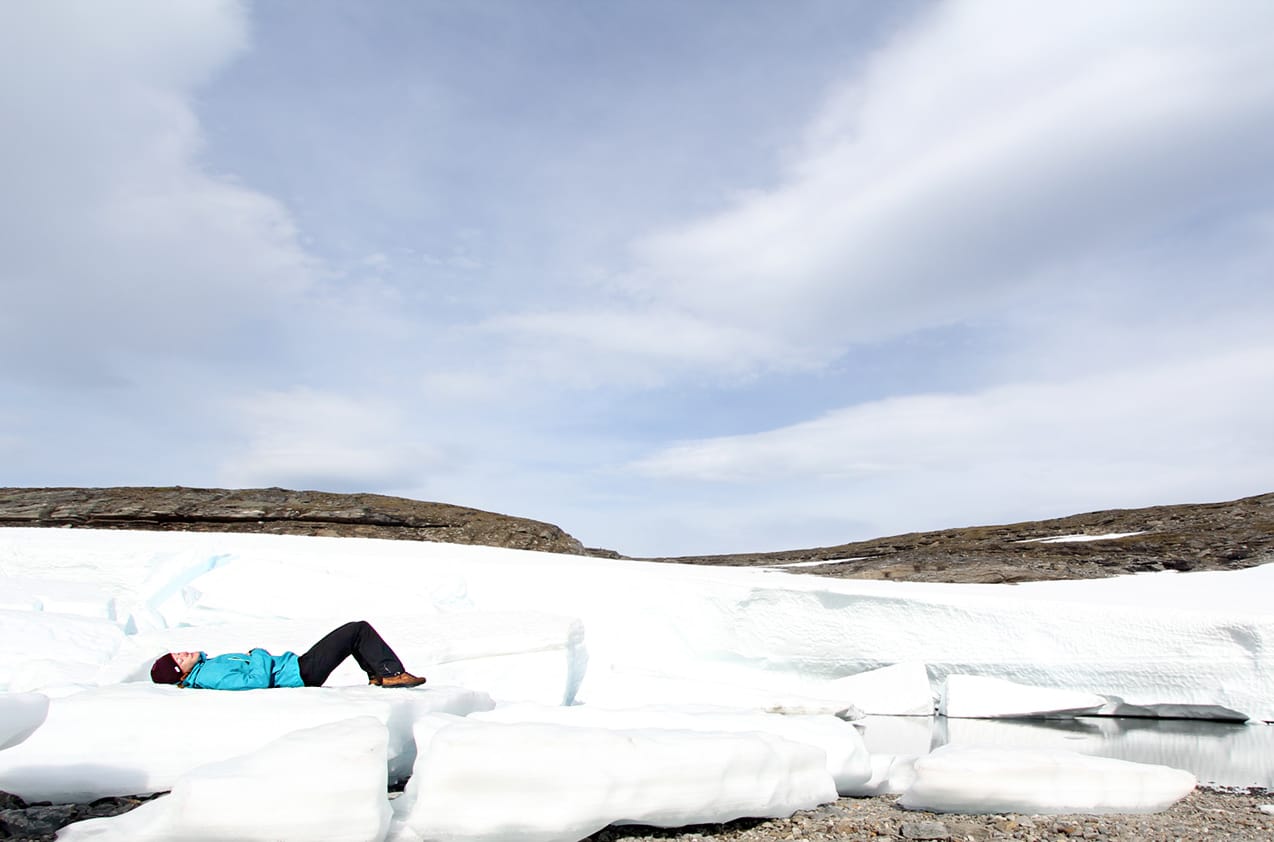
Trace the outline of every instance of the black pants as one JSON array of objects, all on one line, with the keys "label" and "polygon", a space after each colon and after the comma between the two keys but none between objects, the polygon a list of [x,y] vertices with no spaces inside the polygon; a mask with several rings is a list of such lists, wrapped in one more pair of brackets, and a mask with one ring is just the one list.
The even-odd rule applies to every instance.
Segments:
[{"label": "black pants", "polygon": [[396,675],[404,671],[403,664],[372,626],[365,621],[354,621],[343,625],[329,633],[298,658],[299,671],[305,686],[321,686],[344,659],[352,656],[369,677]]}]

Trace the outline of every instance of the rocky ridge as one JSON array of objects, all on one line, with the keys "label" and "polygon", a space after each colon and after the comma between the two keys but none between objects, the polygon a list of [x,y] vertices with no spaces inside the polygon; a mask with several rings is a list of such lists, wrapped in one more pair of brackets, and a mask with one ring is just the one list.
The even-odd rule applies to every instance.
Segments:
[{"label": "rocky ridge", "polygon": [[584,554],[583,545],[558,527],[547,523],[448,504],[420,501],[375,494],[343,494],[275,488],[231,490],[176,487],[113,487],[109,488],[0,488],[0,526],[72,527],[213,532],[244,532],[295,535],[382,538],[484,545],[571,554]]},{"label": "rocky ridge", "polygon": [[[827,563],[789,568],[787,572],[836,577],[960,583],[1006,583],[1045,580],[1091,578],[1166,570],[1191,571],[1238,569],[1274,561],[1274,495],[1270,493],[1227,502],[1157,506],[1135,509],[1100,511],[1045,520],[914,533],[819,548],[765,553],[668,558],[655,560],[694,564],[773,567],[785,565]],[[1047,542],[1040,539],[1071,536],[1124,536],[1071,542]]]},{"label": "rocky ridge", "polygon": [[[1006,583],[1058,579],[1094,578],[1140,572],[1238,569],[1274,561],[1274,492],[1231,501],[1100,511],[1043,520],[912,533],[824,547],[761,553],[653,558],[643,560],[689,564],[779,567],[790,573],[837,577],[966,583]],[[237,490],[172,487],[121,487],[117,488],[0,488],[0,526],[37,526],[237,532],[379,538],[472,544],[627,559],[612,550],[587,548],[557,525],[453,505],[372,494],[342,494],[274,488]],[[1118,536],[1075,542],[1049,542],[1042,539],[1073,535]]]}]

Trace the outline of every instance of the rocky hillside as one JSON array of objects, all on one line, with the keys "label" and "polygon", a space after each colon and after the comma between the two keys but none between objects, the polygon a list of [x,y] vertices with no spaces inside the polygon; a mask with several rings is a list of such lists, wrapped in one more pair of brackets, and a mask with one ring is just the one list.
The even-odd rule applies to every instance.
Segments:
[{"label": "rocky hillside", "polygon": [[[717,565],[785,567],[786,572],[852,578],[991,583],[1101,577],[1142,571],[1235,569],[1274,561],[1274,493],[1229,502],[1162,506],[1139,509],[1102,511],[1040,521],[915,533],[827,547],[767,553],[649,559],[655,561]],[[348,536],[435,541],[617,557],[612,551],[588,549],[555,525],[457,506],[370,494],[339,494],[278,489],[225,490],[172,487],[164,488],[0,488],[0,525],[248,532],[301,535]],[[1041,539],[1074,536],[1124,536],[1082,541],[1050,542]]]},{"label": "rocky hillside", "polygon": [[299,535],[384,538],[485,545],[581,555],[585,551],[580,542],[554,525],[465,507],[371,494],[341,494],[273,488],[234,490],[169,487],[120,487],[116,488],[0,488],[0,526],[40,526],[262,533]]},{"label": "rocky hillside", "polygon": [[[663,560],[697,564],[756,566],[799,565],[787,571],[845,578],[869,578],[914,581],[993,583],[1102,577],[1120,574],[1171,569],[1181,571],[1235,569],[1274,561],[1274,493],[1227,502],[1160,506],[1137,509],[1101,511],[1046,520],[908,534],[828,547],[772,553],[672,558]],[[1124,535],[1096,540],[1053,542],[1039,540],[1065,536],[1103,536]]]}]

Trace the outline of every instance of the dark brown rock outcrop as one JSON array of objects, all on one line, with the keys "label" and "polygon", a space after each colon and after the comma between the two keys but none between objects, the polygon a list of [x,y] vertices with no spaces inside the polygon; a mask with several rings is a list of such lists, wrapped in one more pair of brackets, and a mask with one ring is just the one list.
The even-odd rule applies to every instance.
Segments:
[{"label": "dark brown rock outcrop", "polygon": [[[841,577],[944,582],[996,583],[1101,577],[1139,572],[1237,569],[1274,561],[1274,493],[1234,501],[1102,511],[1038,521],[914,533],[826,547],[763,553],[647,559],[692,564],[775,567],[819,563],[785,568],[788,573]],[[463,507],[373,494],[342,494],[272,488],[241,490],[125,487],[121,488],[0,488],[0,526],[48,526],[264,533],[425,540],[624,558],[614,551],[587,548],[555,525]],[[1137,534],[1080,542],[1047,543],[1035,539],[1072,535],[1100,536],[1127,533]]]},{"label": "dark brown rock outcrop", "polygon": [[[825,561],[833,563],[809,567],[791,567],[788,572],[848,578],[879,578],[910,581],[998,583],[1059,579],[1097,578],[1130,573],[1169,570],[1187,571],[1237,569],[1274,561],[1274,493],[1227,502],[1160,506],[1137,509],[1101,511],[1046,520],[909,534],[826,547],[770,553],[670,558],[658,560],[693,564],[767,566]],[[1074,535],[1097,536],[1137,532],[1126,537],[1080,542],[1046,543],[1034,539]]]},{"label": "dark brown rock outcrop", "polygon": [[294,491],[277,488],[234,490],[175,487],[120,487],[112,488],[0,488],[0,526],[39,526],[262,533],[298,535],[382,538],[473,544],[573,554],[584,554],[582,543],[552,524],[452,505],[372,494],[340,494],[312,491]]}]

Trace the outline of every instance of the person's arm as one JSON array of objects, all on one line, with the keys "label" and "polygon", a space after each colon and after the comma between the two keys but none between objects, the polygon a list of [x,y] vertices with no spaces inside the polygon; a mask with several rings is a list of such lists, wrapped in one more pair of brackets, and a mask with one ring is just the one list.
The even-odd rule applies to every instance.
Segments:
[{"label": "person's arm", "polygon": [[223,655],[205,662],[200,670],[193,675],[194,681],[190,686],[203,689],[236,690],[264,689],[271,687],[271,668],[272,658],[265,649],[253,649],[246,655],[241,654]]}]

